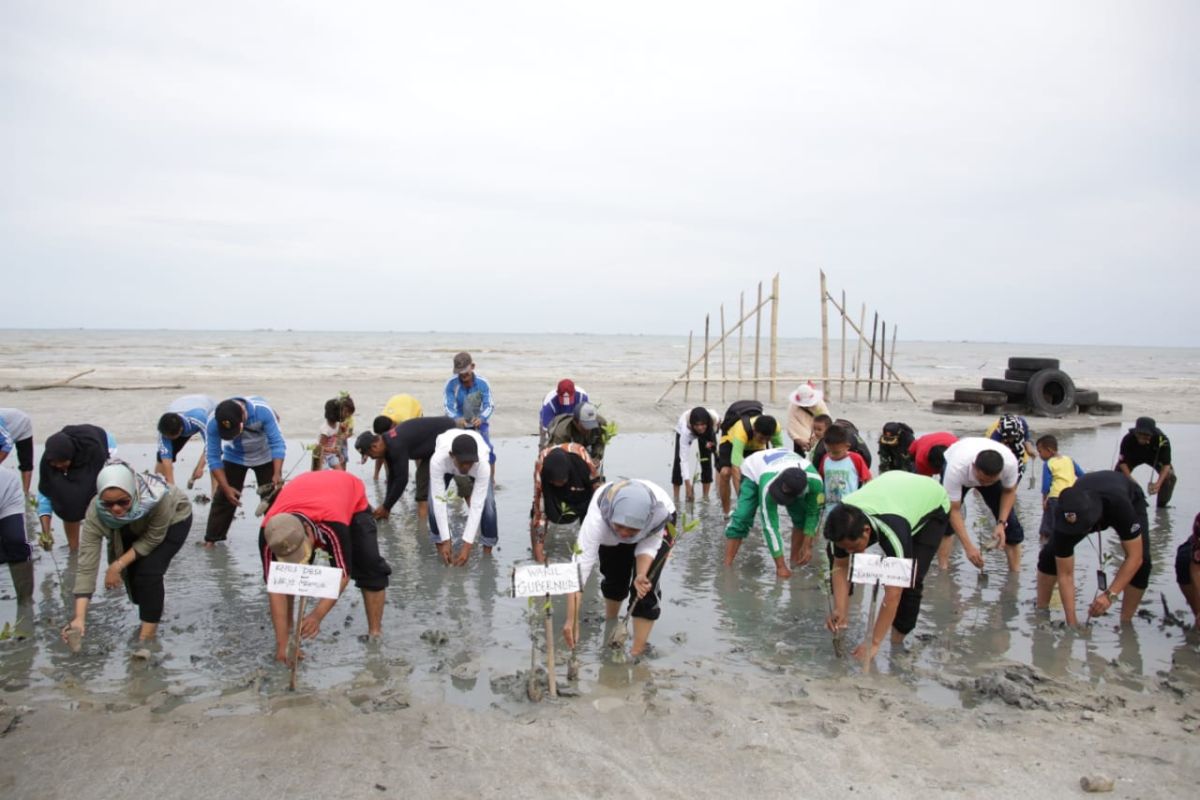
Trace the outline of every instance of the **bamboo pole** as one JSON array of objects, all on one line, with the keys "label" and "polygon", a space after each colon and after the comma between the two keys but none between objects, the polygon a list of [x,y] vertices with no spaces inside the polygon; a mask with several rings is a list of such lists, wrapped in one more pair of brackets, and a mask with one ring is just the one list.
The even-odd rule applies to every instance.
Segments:
[{"label": "bamboo pole", "polygon": [[[844,312],[840,314],[842,323],[841,338],[841,360],[840,375],[841,381],[840,385],[839,400],[844,402],[845,398],[846,355],[846,316]],[[842,309],[846,306],[845,292],[843,289],[842,294]]]},{"label": "bamboo pole", "polygon": [[[883,353],[886,352],[887,334],[887,324],[884,320],[882,324],[880,353],[879,360],[880,365],[879,372],[879,378],[884,379],[885,375],[884,370],[885,366],[883,357]],[[879,399],[881,403],[884,399],[884,389],[887,384],[880,384]]]},{"label": "bamboo pole", "polygon": [[866,311],[865,302],[862,305],[860,325],[858,329],[859,337],[857,352],[855,363],[855,375],[856,379],[855,384],[854,399],[856,403],[859,398],[859,379],[861,376],[861,362],[862,348],[864,341],[864,337],[862,332],[865,327],[865,317]]},{"label": "bamboo pole", "polygon": [[[879,325],[879,316],[877,311],[874,315],[873,332],[870,346],[868,378],[873,379],[877,337]],[[867,399],[869,403],[872,400],[873,386],[873,381],[868,383],[868,394]]]},{"label": "bamboo pole", "polygon": [[741,382],[743,365],[744,327],[745,316],[744,307],[744,291],[740,293],[739,302],[738,344],[737,376],[739,380],[738,392],[740,397],[742,390]]},{"label": "bamboo pole", "polygon": [[707,403],[709,371],[709,354],[710,350],[709,346],[710,332],[710,315],[706,313],[705,320],[704,344],[705,346],[703,360],[703,374],[704,382],[702,392],[702,400]]},{"label": "bamboo pole", "polygon": [[[865,303],[862,310],[863,317],[863,326],[856,326],[854,322],[849,322],[850,328],[860,335],[860,352],[861,350],[861,345],[865,343]],[[911,383],[901,379],[899,375],[895,375],[895,382],[899,384],[905,391],[913,402],[918,401],[910,390]],[[831,299],[830,302],[838,309],[836,300]],[[882,363],[883,357],[882,352],[878,354]]]},{"label": "bamboo pole", "polygon": [[770,352],[769,356],[771,380],[770,391],[770,401],[773,405],[776,401],[777,385],[776,379],[777,371],[777,340],[780,278],[777,272],[773,278],[770,326]]},{"label": "bamboo pole", "polygon": [[886,388],[887,395],[886,399],[890,399],[890,392],[892,383],[896,376],[894,370],[896,343],[898,332],[898,325],[893,325],[892,340],[891,350],[889,358],[888,370],[890,378]]},{"label": "bamboo pole", "polygon": [[758,282],[758,300],[755,311],[755,323],[756,321],[754,356],[754,391],[753,398],[758,400],[758,384],[760,365],[761,333],[762,281]]},{"label": "bamboo pole", "polygon": [[685,374],[685,378],[684,399],[686,404],[688,397],[690,386],[690,376],[692,367],[693,331],[689,331],[687,366]]},{"label": "bamboo pole", "polygon": [[[822,345],[822,376],[827,377],[829,373],[828,334],[827,286],[825,273],[821,269],[819,273],[820,283],[820,306]],[[828,393],[829,389],[828,380],[823,380],[822,385],[823,392]]]},{"label": "bamboo pole", "polygon": [[722,379],[721,388],[721,400],[723,405],[726,401],[725,390],[726,387],[725,380],[727,376],[726,371],[727,362],[726,361],[725,342],[726,334],[724,308],[722,303],[720,309],[721,333],[720,347],[721,349],[721,375]]}]

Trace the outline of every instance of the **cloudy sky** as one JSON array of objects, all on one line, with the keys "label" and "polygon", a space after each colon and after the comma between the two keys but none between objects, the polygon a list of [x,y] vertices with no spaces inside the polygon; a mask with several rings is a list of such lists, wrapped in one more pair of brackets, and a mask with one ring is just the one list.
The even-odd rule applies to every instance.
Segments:
[{"label": "cloudy sky", "polygon": [[1192,2],[617,2],[132,2],[8,0],[0,5],[0,253],[6,279],[4,327],[279,328],[677,333],[702,325],[703,315],[776,272],[782,273],[783,335],[818,336],[817,269],[825,268],[834,289],[880,309],[908,338],[1200,345],[1196,264],[1200,240],[1200,4]]}]

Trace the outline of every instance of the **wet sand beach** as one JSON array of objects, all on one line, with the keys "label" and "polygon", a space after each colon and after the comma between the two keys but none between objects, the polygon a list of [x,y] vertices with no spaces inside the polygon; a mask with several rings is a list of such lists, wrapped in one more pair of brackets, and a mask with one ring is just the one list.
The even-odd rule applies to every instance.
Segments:
[{"label": "wet sand beach", "polygon": [[[58,639],[70,567],[59,524],[56,551],[37,554],[36,629],[30,640],[0,642],[0,731],[4,731],[0,786],[11,797],[174,796],[314,795],[450,797],[520,792],[533,797],[703,797],[750,791],[765,796],[1076,795],[1082,774],[1107,773],[1117,778],[1116,797],[1191,793],[1200,777],[1194,758],[1200,715],[1200,639],[1163,620],[1161,598],[1187,619],[1170,567],[1200,502],[1191,476],[1200,474],[1200,369],[1195,351],[1098,352],[1083,347],[1065,368],[1126,408],[1123,418],[1031,420],[1036,433],[1057,432],[1061,448],[1090,470],[1111,467],[1120,436],[1137,414],[1152,413],[1171,437],[1181,479],[1172,508],[1151,513],[1153,581],[1132,629],[1119,630],[1112,615],[1082,633],[1033,608],[1035,544],[1027,541],[1021,572],[1009,576],[1000,553],[991,553],[982,578],[958,553],[948,572],[931,571],[920,622],[904,649],[883,648],[872,675],[834,654],[822,625],[826,610],[821,568],[814,564],[779,582],[756,530],[731,569],[722,568],[723,524],[715,496],[686,510],[700,525],[685,535],[663,575],[664,613],[653,634],[653,656],[637,664],[615,661],[606,647],[595,581],[585,604],[578,695],[532,705],[524,696],[531,644],[544,664],[541,616],[507,592],[512,564],[527,558],[536,406],[558,377],[573,376],[621,427],[605,463],[609,477],[641,477],[668,484],[672,425],[685,405],[679,388],[661,408],[653,404],[673,375],[676,342],[634,342],[643,337],[584,337],[587,347],[565,350],[515,337],[496,353],[473,353],[497,395],[499,549],[461,569],[443,568],[414,512],[411,490],[380,529],[381,546],[393,569],[381,643],[368,643],[358,592],[349,589],[307,649],[298,693],[287,692],[287,670],[274,662],[251,503],[247,500],[225,547],[200,548],[208,506],[197,504],[190,538],[167,574],[167,615],[148,659],[133,659],[136,612],[121,596],[96,597],[82,653],[74,657]],[[62,423],[95,421],[116,433],[122,456],[141,469],[153,465],[152,424],[172,397],[190,392],[263,394],[276,406],[290,444],[284,471],[305,460],[301,445],[313,441],[322,400],[345,388],[357,399],[360,430],[390,394],[407,390],[434,414],[453,351],[411,334],[401,346],[365,335],[349,364],[313,356],[310,338],[287,353],[231,344],[228,369],[138,353],[126,333],[85,343],[67,334],[51,343],[57,359],[5,364],[0,384],[36,383],[94,367],[87,381],[104,386],[180,384],[180,390],[57,390],[0,393],[0,402],[32,413],[39,442]],[[906,420],[918,431],[982,432],[985,418],[956,419],[929,414],[927,401],[978,373],[991,375],[1011,346],[943,345],[941,356],[913,354],[920,407],[893,396],[890,403],[829,403],[869,434],[890,418]],[[1080,597],[1091,596],[1098,553],[1082,544],[1076,554]],[[1036,530],[1041,497],[1025,481],[1017,507],[1028,532]],[[566,560],[573,532],[552,531],[550,557]],[[0,621],[12,618],[11,582],[0,574]],[[858,642],[867,623],[858,592],[848,641]],[[974,499],[966,516],[976,532],[988,527]],[[372,502],[382,488],[355,462]],[[188,465],[200,454],[194,441],[180,457]],[[812,348],[795,345],[802,369]],[[566,674],[560,636],[559,679]],[[564,610],[555,602],[557,634]]]}]

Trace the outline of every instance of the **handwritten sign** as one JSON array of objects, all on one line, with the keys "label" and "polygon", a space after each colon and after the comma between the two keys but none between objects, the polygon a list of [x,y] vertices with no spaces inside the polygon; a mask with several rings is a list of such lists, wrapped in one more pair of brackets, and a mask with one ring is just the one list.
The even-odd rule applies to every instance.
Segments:
[{"label": "handwritten sign", "polygon": [[852,555],[850,578],[852,582],[860,584],[872,584],[878,582],[886,586],[910,588],[915,584],[915,570],[916,562],[912,559],[887,557],[875,554],[860,553]]},{"label": "handwritten sign", "polygon": [[342,574],[342,569],[312,565],[271,562],[266,589],[270,593],[274,593],[331,599],[337,599],[340,593]]},{"label": "handwritten sign", "polygon": [[514,566],[512,597],[523,597],[566,594],[582,591],[582,583],[578,565],[573,562],[543,565],[535,563]]}]

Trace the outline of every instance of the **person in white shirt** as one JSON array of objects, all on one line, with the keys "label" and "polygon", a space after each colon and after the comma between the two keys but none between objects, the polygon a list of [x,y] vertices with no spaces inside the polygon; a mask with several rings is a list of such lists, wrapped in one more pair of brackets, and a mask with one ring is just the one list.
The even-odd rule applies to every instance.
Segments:
[{"label": "person in white shirt", "polygon": [[[1004,543],[1009,569],[1014,572],[1019,569],[1021,545],[1025,535],[1015,512],[1015,502],[1019,477],[1019,466],[1012,452],[1004,444],[980,437],[968,437],[959,440],[944,452],[945,465],[942,482],[951,502],[950,530],[963,544],[968,560],[982,569],[983,557],[968,535],[962,511],[962,504],[968,490],[974,488],[995,517],[996,523],[993,533],[997,547]],[[948,534],[938,552],[939,567],[947,569],[954,540]]]},{"label": "person in white shirt", "polygon": [[675,447],[672,471],[673,500],[678,504],[681,485],[685,488],[687,502],[695,501],[693,481],[697,470],[692,454],[698,453],[700,479],[703,489],[703,498],[708,499],[713,479],[713,462],[715,458],[717,444],[716,433],[720,420],[715,411],[699,406],[683,412],[676,425]]},{"label": "person in white shirt", "polygon": [[[464,566],[468,561],[474,542],[479,538],[486,556],[498,542],[498,526],[491,467],[489,463],[490,448],[482,435],[476,431],[452,429],[438,436],[430,463],[430,479],[434,486],[431,490],[434,511],[430,518],[430,534],[440,556],[447,565]],[[449,523],[447,495],[436,491],[436,481],[440,479],[444,488],[448,489],[453,478],[461,488],[465,481],[472,488],[466,498],[469,503],[468,517],[461,534],[462,544],[456,557],[453,553],[452,534]]]},{"label": "person in white shirt", "polygon": [[[675,520],[675,506],[665,491],[650,481],[633,479],[607,483],[595,492],[579,531],[576,548],[582,583],[586,584],[592,570],[598,564],[602,576],[600,588],[605,600],[606,620],[616,620],[622,605],[632,590],[636,597],[630,611],[633,621],[632,656],[644,654],[654,622],[660,615],[658,583],[662,567],[673,542],[667,534],[667,525]],[[583,593],[568,594],[567,621],[562,630],[567,646],[573,648],[578,639],[577,612]]]}]

